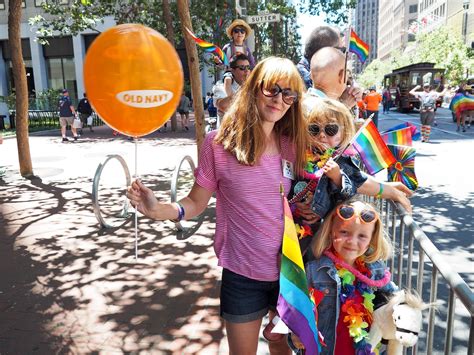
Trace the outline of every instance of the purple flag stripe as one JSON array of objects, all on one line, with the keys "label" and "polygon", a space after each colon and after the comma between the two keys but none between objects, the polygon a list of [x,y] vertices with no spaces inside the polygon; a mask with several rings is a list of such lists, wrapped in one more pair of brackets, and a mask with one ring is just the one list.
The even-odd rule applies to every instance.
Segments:
[{"label": "purple flag stripe", "polygon": [[[321,349],[319,344],[317,332],[315,333],[308,323],[307,319],[295,308],[291,305],[283,298],[279,296],[278,303],[278,310],[281,318],[291,331],[296,334],[304,345],[306,350],[306,354],[318,355]],[[283,312],[279,310],[287,310]]]}]

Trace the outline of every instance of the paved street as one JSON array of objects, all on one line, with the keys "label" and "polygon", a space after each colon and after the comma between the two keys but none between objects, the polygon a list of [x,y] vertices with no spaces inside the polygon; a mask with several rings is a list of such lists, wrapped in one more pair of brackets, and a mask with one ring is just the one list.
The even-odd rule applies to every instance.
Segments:
[{"label": "paved street", "polygon": [[[19,178],[15,139],[6,139],[0,150],[0,165],[6,168],[5,176],[0,179],[0,270],[0,354],[103,353],[119,354],[128,352],[158,354],[226,354],[226,339],[218,312],[218,297],[220,273],[212,247],[214,224],[213,203],[206,212],[203,225],[193,237],[184,241],[177,240],[171,222],[155,223],[140,217],[138,261],[134,259],[134,229],[132,219],[122,226],[107,230],[100,229],[93,212],[91,200],[92,180],[98,165],[109,154],[119,154],[125,158],[133,175],[135,170],[134,143],[122,136],[114,137],[110,128],[102,127],[91,133],[86,132],[77,143],[61,143],[57,130],[30,137],[31,152],[36,178],[29,180]],[[438,115],[438,127],[433,128],[431,143],[414,142],[417,149],[416,171],[420,186],[413,200],[415,219],[469,285],[474,288],[473,251],[474,168],[471,163],[474,146],[474,126],[465,133],[457,133],[448,110],[440,109]],[[183,155],[191,155],[195,160],[194,130],[188,132],[156,133],[138,141],[138,176],[162,197],[169,200],[170,178],[174,167]],[[111,162],[104,170],[100,188],[100,202],[107,220],[121,211],[125,184],[122,171],[116,162]],[[392,112],[388,115],[380,115],[380,128],[384,129],[407,120],[418,124],[418,114],[403,115]],[[456,340],[465,339],[466,320],[465,316],[454,323],[462,329],[455,332],[454,354],[467,353]],[[266,345],[262,340],[258,354],[266,354]]]}]

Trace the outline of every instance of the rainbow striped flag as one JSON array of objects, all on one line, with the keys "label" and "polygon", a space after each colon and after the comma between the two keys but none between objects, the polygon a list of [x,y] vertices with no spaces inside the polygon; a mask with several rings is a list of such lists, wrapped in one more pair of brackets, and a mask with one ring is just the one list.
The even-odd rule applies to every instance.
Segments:
[{"label": "rainbow striped flag", "polygon": [[468,95],[469,94],[458,93],[452,98],[449,109],[452,111],[458,116],[463,112],[465,111],[474,110],[474,96]]},{"label": "rainbow striped flag", "polygon": [[364,125],[358,131],[353,139],[352,146],[357,150],[369,173],[373,175],[396,162],[395,158],[383,140],[377,128],[371,119],[368,119]]},{"label": "rainbow striped flag", "polygon": [[281,264],[280,271],[280,292],[277,305],[277,310],[280,318],[292,332],[298,336],[304,345],[306,350],[306,354],[311,354],[318,355],[321,350],[316,323],[314,310],[315,304],[310,300],[306,275],[303,263],[302,256],[294,222],[287,198],[283,197],[284,211],[284,229]]},{"label": "rainbow striped flag", "polygon": [[411,127],[407,127],[402,129],[386,132],[381,133],[382,138],[386,144],[391,144],[407,146],[412,146],[412,131]]},{"label": "rainbow striped flag", "polygon": [[369,45],[360,39],[357,35],[354,30],[351,29],[349,48],[349,51],[356,54],[361,62],[365,62],[369,54]]},{"label": "rainbow striped flag", "polygon": [[229,62],[227,57],[220,47],[212,43],[207,42],[199,38],[191,31],[187,28],[186,29],[189,34],[198,46],[199,46],[204,49],[205,52],[214,53],[216,54],[224,65],[229,65]]},{"label": "rainbow striped flag", "polygon": [[415,125],[409,122],[404,122],[404,123],[397,125],[386,130],[384,133],[401,129],[408,127],[411,129],[412,141],[418,141],[420,138],[420,133]]}]

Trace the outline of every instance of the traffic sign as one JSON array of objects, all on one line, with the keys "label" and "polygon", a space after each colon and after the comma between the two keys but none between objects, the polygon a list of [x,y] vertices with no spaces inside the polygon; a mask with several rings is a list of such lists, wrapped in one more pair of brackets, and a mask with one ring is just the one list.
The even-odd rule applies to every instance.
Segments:
[{"label": "traffic sign", "polygon": [[280,14],[271,14],[255,15],[247,16],[247,23],[250,24],[257,24],[275,22],[280,22]]}]

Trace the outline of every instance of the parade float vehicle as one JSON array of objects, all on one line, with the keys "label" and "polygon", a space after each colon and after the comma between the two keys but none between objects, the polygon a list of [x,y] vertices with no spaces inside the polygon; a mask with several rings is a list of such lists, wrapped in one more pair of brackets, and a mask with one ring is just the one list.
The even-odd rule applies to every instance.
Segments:
[{"label": "parade float vehicle", "polygon": [[[398,111],[403,112],[409,112],[420,107],[420,101],[416,98],[408,93],[417,85],[422,86],[427,83],[431,85],[436,91],[441,92],[444,84],[444,69],[434,68],[435,63],[423,62],[410,65],[393,70],[391,74],[386,74],[383,81],[384,87],[388,87],[391,93],[393,106],[397,107]],[[437,101],[436,106],[440,107],[443,99],[441,96]]]}]

